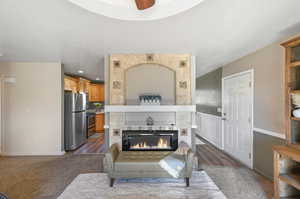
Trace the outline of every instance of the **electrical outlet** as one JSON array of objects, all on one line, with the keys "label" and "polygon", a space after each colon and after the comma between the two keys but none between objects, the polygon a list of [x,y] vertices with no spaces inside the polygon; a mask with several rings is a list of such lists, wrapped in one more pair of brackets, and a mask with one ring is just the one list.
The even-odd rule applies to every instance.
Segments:
[{"label": "electrical outlet", "polygon": [[113,136],[120,136],[120,129],[114,129],[113,132]]}]

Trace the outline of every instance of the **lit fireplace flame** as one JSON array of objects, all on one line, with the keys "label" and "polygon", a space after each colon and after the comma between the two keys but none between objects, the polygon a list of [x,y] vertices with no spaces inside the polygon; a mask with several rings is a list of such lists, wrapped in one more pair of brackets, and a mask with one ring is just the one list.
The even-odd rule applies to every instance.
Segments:
[{"label": "lit fireplace flame", "polygon": [[157,149],[166,149],[170,148],[168,144],[168,141],[162,138],[160,138],[156,146],[150,146],[145,142],[139,143],[135,145],[131,146],[131,148],[136,149],[150,149],[148,148],[154,149],[152,148]]}]

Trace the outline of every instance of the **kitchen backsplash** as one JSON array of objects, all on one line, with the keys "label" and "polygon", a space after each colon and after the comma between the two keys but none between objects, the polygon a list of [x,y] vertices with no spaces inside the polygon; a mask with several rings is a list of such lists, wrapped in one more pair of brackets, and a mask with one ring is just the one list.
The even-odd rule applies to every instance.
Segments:
[{"label": "kitchen backsplash", "polygon": [[[87,109],[100,109],[104,109],[104,103],[102,102],[89,102],[87,105]],[[95,105],[98,103],[101,104],[101,107],[99,108]]]}]

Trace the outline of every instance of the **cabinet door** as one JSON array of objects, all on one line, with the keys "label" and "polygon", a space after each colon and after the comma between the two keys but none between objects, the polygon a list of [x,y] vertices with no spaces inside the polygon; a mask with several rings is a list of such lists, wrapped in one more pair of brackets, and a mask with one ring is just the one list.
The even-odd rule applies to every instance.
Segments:
[{"label": "cabinet door", "polygon": [[64,85],[65,83],[64,88],[66,90],[68,90],[73,92],[77,92],[78,88],[77,84],[77,80],[74,78],[66,76],[64,79]]},{"label": "cabinet door", "polygon": [[79,88],[78,90],[78,82],[79,81],[75,80],[71,82],[72,87],[71,85],[72,89],[73,92],[78,92]]},{"label": "cabinet door", "polygon": [[64,78],[64,90],[66,90],[71,91],[72,89],[71,90],[70,80],[66,78]]},{"label": "cabinet door", "polygon": [[104,84],[100,84],[99,87],[99,101],[104,102],[105,100],[105,92],[104,94],[105,89]]},{"label": "cabinet door", "polygon": [[104,84],[90,84],[89,87],[89,101],[92,102],[103,102],[104,100]]},{"label": "cabinet door", "polygon": [[94,97],[95,92],[94,89],[94,84],[89,84],[88,86],[89,100],[90,102],[94,102],[95,100],[95,95]]},{"label": "cabinet door", "polygon": [[103,102],[104,100],[104,84],[95,84],[94,87],[94,100],[98,102]]},{"label": "cabinet door", "polygon": [[79,79],[78,84],[78,91],[82,93],[86,92],[85,91],[85,85],[83,80],[81,79]]},{"label": "cabinet door", "polygon": [[100,88],[98,84],[95,84],[93,88],[94,96],[94,101],[98,101],[96,102],[100,101]]},{"label": "cabinet door", "polygon": [[104,123],[105,123],[104,119],[104,117],[105,119],[104,114],[97,114],[96,117],[96,131],[104,131]]},{"label": "cabinet door", "polygon": [[89,100],[89,102],[92,102],[92,98],[93,100],[92,96],[93,92],[92,91],[92,84],[89,84],[88,87],[88,92],[89,96],[88,94]]},{"label": "cabinet door", "polygon": [[81,78],[79,78],[78,82],[78,86],[79,92],[88,93],[89,91],[88,92],[89,81],[85,79]]},{"label": "cabinet door", "polygon": [[98,100],[98,88],[96,84],[92,84],[92,85],[91,89],[92,87],[91,91],[92,93],[91,92],[91,97],[93,102],[97,102]]},{"label": "cabinet door", "polygon": [[89,89],[90,81],[86,80],[84,84],[85,84],[85,92],[88,93],[89,93]]}]

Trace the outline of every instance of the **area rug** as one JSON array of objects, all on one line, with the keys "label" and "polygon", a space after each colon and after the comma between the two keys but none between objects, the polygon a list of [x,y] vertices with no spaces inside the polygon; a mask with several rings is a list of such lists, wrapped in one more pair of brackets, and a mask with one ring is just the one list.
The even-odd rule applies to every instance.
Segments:
[{"label": "area rug", "polygon": [[105,173],[101,173],[81,174],[75,178],[73,182],[69,185],[59,197],[59,199],[131,199],[226,199],[225,195],[220,190],[211,179],[204,171],[194,171],[190,183],[190,187],[185,187],[185,183],[183,179],[172,179],[156,178],[150,179],[146,178],[144,179],[129,179],[117,180],[112,188],[109,185],[109,179]]}]

